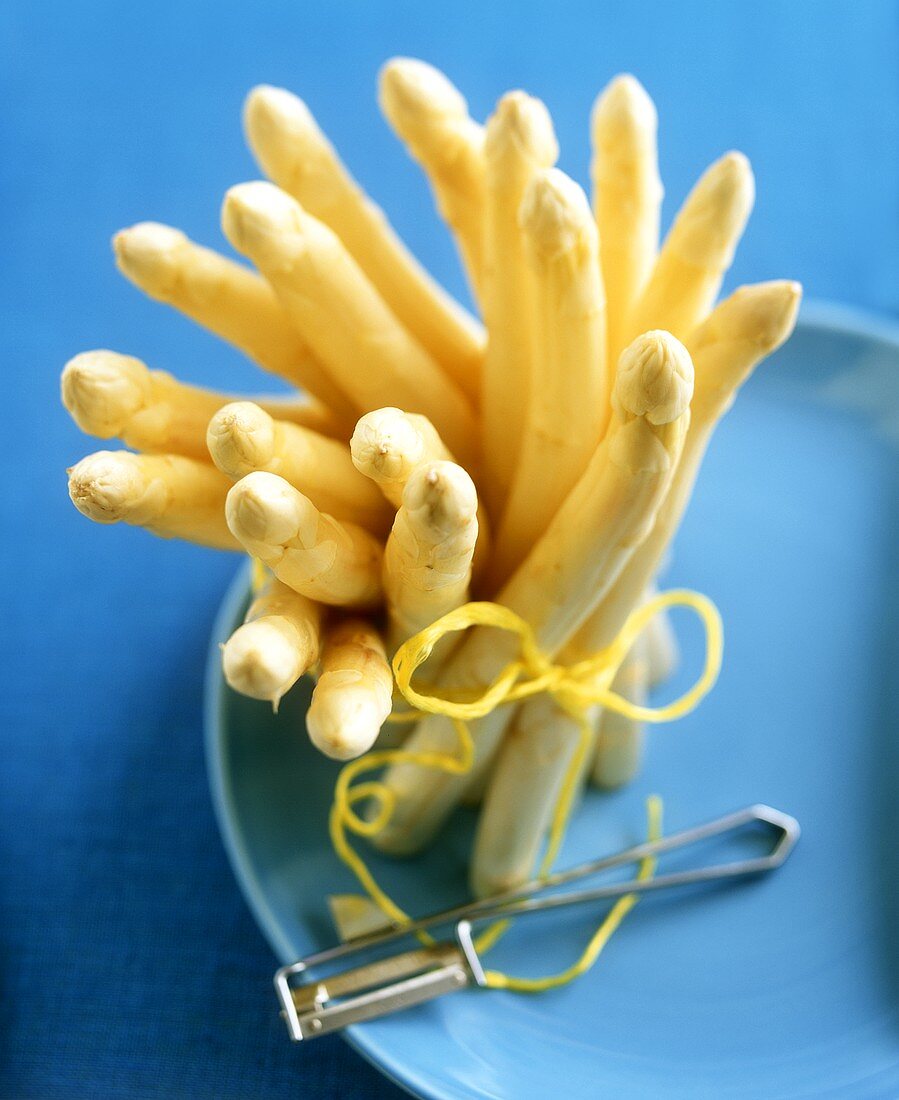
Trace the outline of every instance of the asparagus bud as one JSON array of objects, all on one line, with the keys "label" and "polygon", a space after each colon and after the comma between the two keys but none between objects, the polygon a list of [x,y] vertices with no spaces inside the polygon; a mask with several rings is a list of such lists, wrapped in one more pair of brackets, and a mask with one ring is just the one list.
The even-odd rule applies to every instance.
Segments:
[{"label": "asparagus bud", "polygon": [[99,438],[110,438],[123,435],[135,415],[145,408],[151,399],[151,383],[148,370],[143,363],[132,357],[104,351],[93,351],[79,354],[65,365],[61,379],[61,397],[65,407],[81,430]]},{"label": "asparagus bud", "polygon": [[347,620],[327,630],[321,661],[321,671],[307,715],[307,730],[314,745],[327,756],[341,761],[357,757],[371,748],[392,708],[392,673],[386,657],[383,643],[371,624],[364,620]]},{"label": "asparagus bud", "polygon": [[322,609],[320,605],[293,591],[278,580],[273,580],[251,605],[243,625],[236,630],[222,648],[223,670],[228,684],[235,690],[252,698],[270,701],[276,709],[281,698],[317,661],[319,656]]},{"label": "asparagus bud", "polygon": [[655,425],[667,424],[679,417],[687,408],[693,393],[694,379],[693,363],[685,347],[667,332],[651,331],[637,338],[620,356],[612,397],[613,410],[621,418],[645,416],[648,422]]},{"label": "asparagus bud", "polygon": [[382,595],[380,576],[382,549],[376,539],[362,528],[350,523],[342,523],[318,510],[311,501],[282,478],[268,472],[253,472],[235,484],[226,495],[225,514],[228,528],[248,552],[270,566],[276,576],[295,591],[324,603],[342,606],[373,607]]},{"label": "asparagus bud", "polygon": [[[406,413],[399,409],[389,407],[373,411],[359,420],[350,443],[352,459],[357,469],[377,484],[386,499],[398,509],[402,504],[405,486],[415,472],[430,462],[453,462],[452,455],[429,420],[424,416]],[[491,546],[490,528],[484,508],[479,503],[477,514],[477,539],[474,555],[474,575],[480,577],[490,558]]]},{"label": "asparagus bud", "polygon": [[392,648],[467,601],[472,569],[472,560],[478,532],[476,489],[463,469],[451,462],[433,462],[418,468],[409,479],[385,550],[384,582],[391,625],[391,644]]},{"label": "asparagus bud", "polygon": [[430,461],[451,460],[451,455],[427,417],[406,413],[397,408],[387,407],[369,412],[358,421],[350,442],[352,461],[357,469],[377,484],[389,502],[396,507],[401,506],[404,487],[415,469]]},{"label": "asparagus bud", "polygon": [[122,522],[144,527],[161,537],[179,537],[205,545],[228,549],[239,549],[239,545],[224,523],[223,509],[228,481],[210,465],[178,455],[139,455],[128,452],[101,451],[84,458],[69,471],[69,494],[78,511],[97,522],[107,524]]}]

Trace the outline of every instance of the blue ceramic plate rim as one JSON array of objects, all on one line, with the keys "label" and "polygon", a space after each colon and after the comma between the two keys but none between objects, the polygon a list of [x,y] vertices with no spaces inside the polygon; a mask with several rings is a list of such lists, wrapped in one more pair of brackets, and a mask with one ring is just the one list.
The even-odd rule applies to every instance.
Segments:
[{"label": "blue ceramic plate rim", "polygon": [[[214,809],[226,852],[241,891],[261,931],[282,963],[293,961],[294,951],[281,930],[257,876],[239,828],[231,791],[223,763],[224,726],[222,722],[224,680],[221,674],[219,645],[226,635],[246,597],[251,567],[242,567],[229,586],[215,619],[206,669],[204,697],[204,732],[207,767]],[[888,344],[899,350],[899,324],[889,318],[854,307],[825,301],[813,301],[803,304],[798,329],[860,337]],[[349,1028],[342,1033],[347,1042],[383,1074],[412,1095],[442,1100],[447,1096],[432,1079],[425,1082],[382,1049],[379,1043],[368,1038],[363,1029]]]}]

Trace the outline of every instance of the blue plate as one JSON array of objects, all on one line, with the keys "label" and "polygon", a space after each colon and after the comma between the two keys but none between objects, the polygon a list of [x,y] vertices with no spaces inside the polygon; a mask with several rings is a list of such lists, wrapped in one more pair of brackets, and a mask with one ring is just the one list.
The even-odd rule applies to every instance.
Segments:
[{"label": "blue plate", "polygon": [[[721,682],[700,710],[674,726],[654,728],[646,768],[634,785],[616,795],[588,794],[566,841],[563,864],[619,848],[642,836],[645,796],[654,791],[665,797],[667,829],[679,829],[757,800],[797,815],[804,829],[800,846],[781,872],[740,886],[644,900],[621,927],[592,973],[567,988],[537,997],[471,990],[347,1032],[348,1041],[398,1083],[424,1097],[691,1097],[809,1097],[896,1098],[899,1093],[899,737],[896,724],[897,615],[896,454],[899,437],[899,330],[835,308],[807,308],[794,339],[753,378],[714,440],[666,581],[701,588],[719,604],[726,625],[727,647]],[[323,896],[355,887],[328,847],[326,818],[336,767],[311,750],[302,725],[309,689],[298,685],[275,720],[265,706],[233,695],[221,682],[217,646],[239,621],[248,593],[243,571],[224,600],[211,650],[207,691],[208,758],[216,809],[235,873],[264,933],[282,963],[334,941]],[[474,817],[463,811],[434,850],[410,862],[372,861],[377,871],[412,913],[422,913],[465,897],[465,865]],[[597,917],[582,913],[541,917],[518,925],[491,957],[491,963],[517,973],[542,973],[570,962]],[[684,619],[684,670],[666,693],[686,684],[699,665],[699,637]]]}]

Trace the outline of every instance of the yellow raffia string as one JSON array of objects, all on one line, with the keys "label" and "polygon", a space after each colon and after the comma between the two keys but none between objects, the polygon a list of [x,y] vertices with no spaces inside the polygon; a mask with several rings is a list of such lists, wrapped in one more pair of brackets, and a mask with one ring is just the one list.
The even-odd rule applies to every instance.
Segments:
[{"label": "yellow raffia string", "polygon": [[[347,831],[359,836],[374,836],[388,823],[395,805],[395,794],[378,780],[352,784],[359,774],[402,762],[458,775],[466,775],[474,763],[475,747],[467,722],[483,717],[500,705],[516,702],[542,692],[548,692],[578,724],[579,736],[556,800],[546,849],[537,875],[547,875],[561,847],[577,788],[577,779],[593,736],[587,712],[597,705],[635,720],[653,723],[670,722],[692,711],[713,686],[720,670],[723,651],[723,632],[720,616],[713,602],[698,592],[682,589],[659,594],[630,614],[614,643],[594,656],[570,666],[556,665],[540,649],[534,631],[526,621],[508,608],[488,602],[472,602],[446,615],[404,643],[393,659],[394,678],[401,697],[415,709],[394,714],[390,720],[416,721],[420,713],[439,714],[451,718],[458,737],[457,753],[415,752],[401,749],[375,750],[345,765],[339,774],[328,824],[335,853],[353,872],[364,889],[392,923],[402,924],[412,919],[377,883],[364,861],[348,841]],[[655,614],[677,606],[695,611],[707,635],[704,668],[693,686],[673,702],[659,708],[634,704],[610,688],[633,643]],[[480,692],[427,692],[412,685],[412,678],[444,636],[475,626],[491,626],[519,636],[520,653]],[[636,902],[636,895],[627,895],[612,908],[575,964],[561,973],[540,979],[518,979],[490,970],[489,985],[531,993],[566,984],[592,966],[606,942]],[[487,951],[505,931],[508,922],[499,920],[477,939],[478,951]],[[649,800],[650,835],[659,834],[661,802]],[[375,804],[375,813],[364,819],[354,810],[355,803],[369,799]],[[642,862],[638,878],[653,874],[654,860]],[[417,934],[423,944],[435,942],[426,932]]]},{"label": "yellow raffia string", "polygon": [[[535,979],[512,977],[499,971],[485,970],[485,979],[489,987],[529,993],[538,993],[567,984],[585,973],[593,966],[606,944],[639,899],[637,894],[632,893],[618,899],[595,932],[577,961],[569,967],[559,973]],[[647,841],[660,840],[662,833],[662,800],[654,795],[647,798]],[[657,860],[653,857],[647,857],[642,860],[636,877],[638,881],[645,881],[653,876]],[[509,922],[497,922],[504,925]]]}]

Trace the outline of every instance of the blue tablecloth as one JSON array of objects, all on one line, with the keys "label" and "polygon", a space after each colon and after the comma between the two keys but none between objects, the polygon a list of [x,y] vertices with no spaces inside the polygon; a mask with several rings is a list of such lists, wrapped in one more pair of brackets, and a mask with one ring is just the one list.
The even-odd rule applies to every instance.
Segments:
[{"label": "blue tablecloth", "polygon": [[264,80],[298,90],[417,252],[457,293],[463,290],[450,243],[435,222],[426,188],[379,118],[374,94],[377,65],[396,52],[430,58],[461,84],[479,117],[507,87],[522,86],[546,99],[556,116],[564,169],[587,181],[587,115],[596,90],[617,70],[637,72],[659,104],[668,216],[704,165],[728,147],[743,148],[756,165],[757,210],[729,283],[781,276],[799,277],[811,294],[895,312],[899,303],[899,12],[894,2],[793,3],[453,4],[148,3],[7,1],[0,9],[0,250],[0,358],[5,399],[2,531],[7,618],[0,631],[5,678],[0,725],[0,1097],[373,1097],[399,1094],[337,1039],[291,1049],[275,1014],[269,981],[274,961],[237,891],[218,839],[207,791],[201,740],[202,672],[211,620],[236,559],[156,540],[131,529],[100,529],[81,518],[66,500],[64,468],[92,448],[58,406],[57,377],[63,362],[78,350],[103,346],[132,353],[192,381],[252,391],[258,376],[237,355],[138,293],[114,273],[108,241],[114,229],[148,217],[178,225],[203,242],[217,243],[219,202],[228,184],[257,175],[240,137],[240,102],[250,85]]}]

